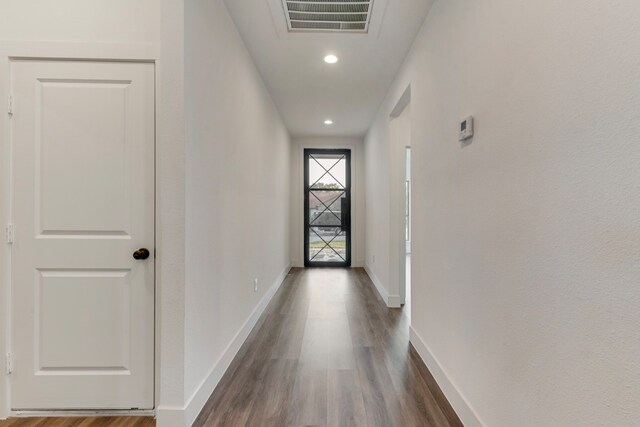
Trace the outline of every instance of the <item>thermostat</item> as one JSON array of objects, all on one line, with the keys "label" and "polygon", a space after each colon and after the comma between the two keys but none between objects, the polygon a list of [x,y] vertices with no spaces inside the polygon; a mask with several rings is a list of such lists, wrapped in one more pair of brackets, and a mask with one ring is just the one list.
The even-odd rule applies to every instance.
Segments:
[{"label": "thermostat", "polygon": [[461,122],[460,126],[459,137],[459,141],[463,141],[472,137],[474,133],[474,120],[472,116],[468,116],[465,120]]}]

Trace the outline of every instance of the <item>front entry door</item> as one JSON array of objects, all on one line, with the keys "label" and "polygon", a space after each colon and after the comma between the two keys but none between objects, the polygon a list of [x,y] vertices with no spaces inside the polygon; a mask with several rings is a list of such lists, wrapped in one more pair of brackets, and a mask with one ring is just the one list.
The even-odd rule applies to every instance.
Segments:
[{"label": "front entry door", "polygon": [[330,266],[335,267],[347,267],[351,265],[351,186],[350,163],[350,150],[334,150],[306,149],[304,153],[305,191],[305,266],[310,267]]},{"label": "front entry door", "polygon": [[15,60],[11,65],[14,111],[11,119],[13,155],[13,217],[15,240],[12,249],[13,371],[12,376],[12,408],[16,410],[152,409],[154,402],[154,64],[135,63]]}]

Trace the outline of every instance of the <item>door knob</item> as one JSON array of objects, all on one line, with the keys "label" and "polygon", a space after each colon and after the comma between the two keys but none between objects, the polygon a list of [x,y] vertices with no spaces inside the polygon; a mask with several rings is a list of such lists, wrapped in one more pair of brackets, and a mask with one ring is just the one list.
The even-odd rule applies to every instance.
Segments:
[{"label": "door knob", "polygon": [[146,260],[150,255],[150,251],[146,248],[142,248],[140,249],[139,249],[133,253],[133,258],[137,260]]}]

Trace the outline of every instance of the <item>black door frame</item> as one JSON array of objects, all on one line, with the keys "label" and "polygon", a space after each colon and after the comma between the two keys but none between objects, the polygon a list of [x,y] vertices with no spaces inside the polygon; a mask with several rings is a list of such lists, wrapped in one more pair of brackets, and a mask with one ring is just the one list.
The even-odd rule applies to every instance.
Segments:
[{"label": "black door frame", "polygon": [[[351,192],[351,149],[304,149],[304,155],[303,159],[304,165],[304,263],[305,267],[351,267]],[[345,168],[346,181],[344,190],[347,202],[346,211],[342,215],[342,228],[345,233],[345,238],[346,260],[343,262],[314,262],[309,260],[309,188],[311,184],[309,181],[309,166],[310,156],[314,154],[327,154],[344,155],[346,163]]]}]

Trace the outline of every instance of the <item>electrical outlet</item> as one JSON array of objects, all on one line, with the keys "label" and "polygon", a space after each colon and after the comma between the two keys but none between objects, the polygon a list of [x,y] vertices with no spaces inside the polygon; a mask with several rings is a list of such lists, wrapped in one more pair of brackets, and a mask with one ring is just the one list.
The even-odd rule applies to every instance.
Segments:
[{"label": "electrical outlet", "polygon": [[373,262],[375,265],[375,255],[373,255]]},{"label": "electrical outlet", "polygon": [[258,292],[258,278],[255,278],[254,281],[254,292]]}]

